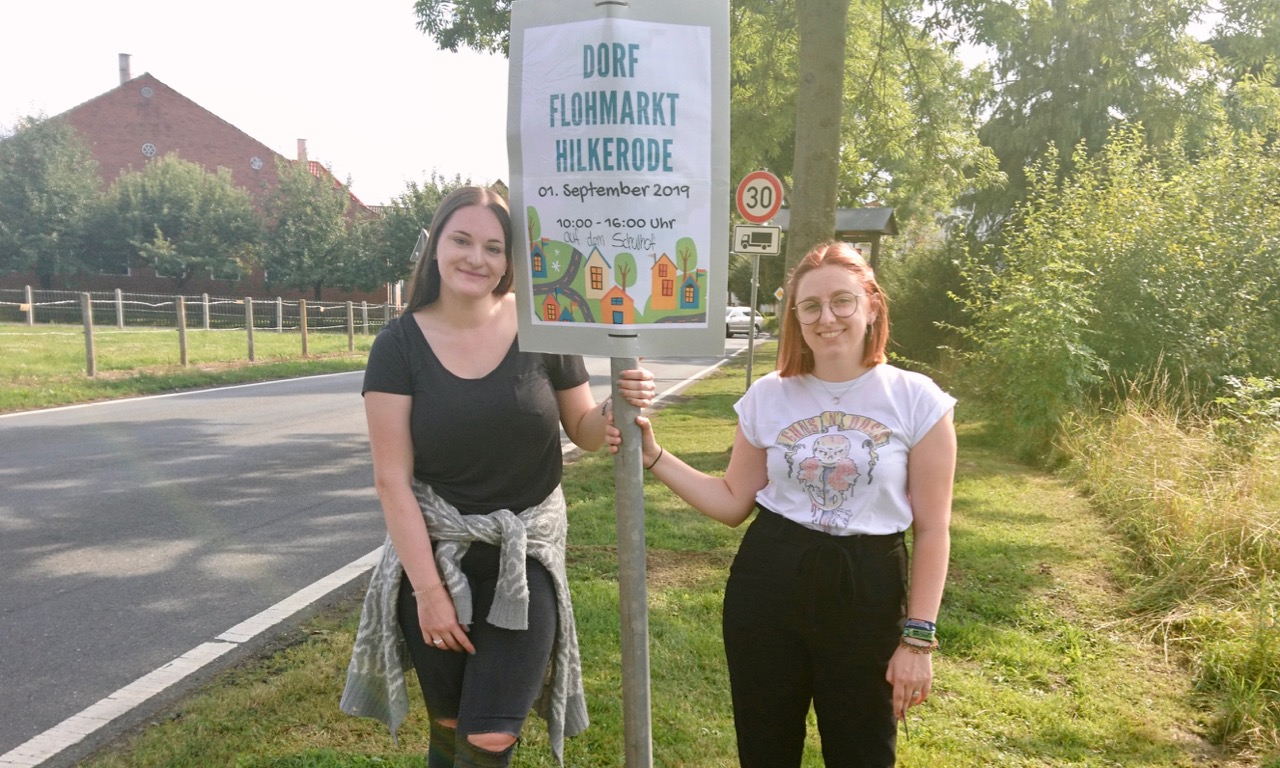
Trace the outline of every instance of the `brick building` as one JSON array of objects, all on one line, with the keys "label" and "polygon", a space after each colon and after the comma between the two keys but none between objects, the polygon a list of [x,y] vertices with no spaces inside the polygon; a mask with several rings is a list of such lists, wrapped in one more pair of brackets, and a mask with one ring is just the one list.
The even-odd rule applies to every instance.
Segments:
[{"label": "brick building", "polygon": [[[100,167],[104,188],[123,172],[140,170],[149,159],[172,153],[211,170],[228,168],[234,183],[248,191],[260,203],[278,184],[277,161],[305,162],[311,172],[339,187],[344,186],[318,162],[307,160],[305,139],[298,139],[298,158],[291,161],[147,73],[132,78],[127,54],[120,54],[120,85],[59,115],[83,136]],[[121,290],[133,293],[174,293],[173,282],[148,268],[135,266],[125,275],[91,274],[61,277],[57,288],[93,291]],[[229,296],[268,296],[261,269],[239,280],[191,280],[183,287],[183,293]],[[385,290],[368,294],[325,289],[325,301],[364,300],[381,303],[387,299]],[[15,288],[35,282],[35,275],[0,274],[0,287]],[[311,298],[310,293],[275,288],[268,293],[286,298]],[[377,215],[352,194],[353,215]]]}]

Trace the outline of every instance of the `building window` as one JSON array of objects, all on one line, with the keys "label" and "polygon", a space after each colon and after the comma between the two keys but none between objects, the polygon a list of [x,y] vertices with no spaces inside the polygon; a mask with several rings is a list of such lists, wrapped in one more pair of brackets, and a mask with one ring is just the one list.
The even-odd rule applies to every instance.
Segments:
[{"label": "building window", "polygon": [[250,160],[250,165],[253,170],[261,170],[264,164],[262,159],[257,156],[253,156]]},{"label": "building window", "polygon": [[668,275],[668,264],[665,262],[659,263],[658,274],[660,278],[666,278]]},{"label": "building window", "polygon": [[673,296],[674,290],[674,280],[661,280],[661,295],[665,297]]},{"label": "building window", "polygon": [[695,287],[692,285],[686,285],[684,292],[684,300],[686,304],[691,305],[695,302],[696,295],[695,292]]},{"label": "building window", "polygon": [[143,143],[141,150],[143,155],[147,157],[152,157],[156,155],[157,151],[156,146],[151,143]]},{"label": "building window", "polygon": [[154,90],[149,86],[143,86],[141,89],[141,95],[145,98],[152,98],[154,94]]},{"label": "building window", "polygon": [[590,270],[590,278],[591,288],[594,290],[603,290],[603,270],[599,267],[592,267]]}]

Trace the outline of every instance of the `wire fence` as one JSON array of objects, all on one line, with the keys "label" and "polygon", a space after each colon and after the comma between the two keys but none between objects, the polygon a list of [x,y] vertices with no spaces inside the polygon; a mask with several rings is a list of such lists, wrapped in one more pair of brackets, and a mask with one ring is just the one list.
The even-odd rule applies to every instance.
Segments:
[{"label": "wire fence", "polygon": [[[179,304],[185,304],[185,322],[188,327],[209,330],[247,330],[251,318],[254,328],[280,332],[301,330],[302,308],[306,307],[307,330],[314,332],[344,332],[347,328],[346,309],[351,302],[330,302],[284,299],[213,297],[207,294],[191,295],[172,295],[125,293],[118,289],[112,292],[89,292],[93,323],[97,326],[175,328]],[[85,323],[81,291],[37,290],[27,287],[22,289],[0,289],[0,322],[74,324]],[[358,333],[375,333],[398,312],[390,304],[353,303]]]},{"label": "wire fence", "polygon": [[204,294],[188,296],[112,292],[82,292],[33,289],[29,286],[19,289],[0,289],[0,321],[35,326],[62,325],[83,327],[86,349],[86,373],[94,377],[96,368],[94,340],[97,328],[177,330],[181,364],[187,366],[187,330],[242,332],[246,335],[248,361],[255,360],[254,341],[255,332],[298,333],[302,357],[309,355],[308,340],[309,334],[347,334],[349,352],[355,349],[355,336],[376,334],[399,310],[387,304],[309,301],[302,299],[273,299],[214,297]]}]

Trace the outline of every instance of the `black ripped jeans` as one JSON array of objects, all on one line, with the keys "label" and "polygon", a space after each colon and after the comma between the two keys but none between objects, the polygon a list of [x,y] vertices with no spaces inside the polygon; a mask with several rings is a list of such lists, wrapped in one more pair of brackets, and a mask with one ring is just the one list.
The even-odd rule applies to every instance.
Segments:
[{"label": "black ripped jeans", "polygon": [[458,719],[457,739],[476,733],[502,733],[518,736],[545,679],[557,627],[557,612],[554,582],[545,567],[530,557],[526,561],[529,596],[528,630],[512,630],[495,627],[486,620],[494,596],[500,551],[493,545],[477,541],[470,546],[461,563],[471,587],[474,609],[468,637],[477,651],[474,655],[439,649],[425,642],[418,622],[417,605],[408,578],[402,578],[398,602],[398,617],[431,720]]},{"label": "black ripped jeans", "polygon": [[888,663],[898,645],[905,608],[907,555],[903,534],[834,536],[801,526],[759,506],[758,514],[745,535],[730,572],[724,601],[723,633],[731,685],[740,764],[745,768],[787,768],[801,765],[809,705],[815,709],[826,768],[891,768],[895,760],[896,724],[892,708],[892,688],[885,679]]}]

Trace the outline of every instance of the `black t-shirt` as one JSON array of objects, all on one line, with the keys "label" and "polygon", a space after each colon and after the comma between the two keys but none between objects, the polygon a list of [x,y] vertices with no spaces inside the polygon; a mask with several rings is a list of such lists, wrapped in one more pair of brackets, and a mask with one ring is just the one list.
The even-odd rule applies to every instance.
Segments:
[{"label": "black t-shirt", "polygon": [[480,379],[465,379],[452,374],[438,360],[411,313],[392,320],[378,335],[370,351],[362,393],[373,391],[412,396],[411,430],[414,449],[414,476],[432,487],[439,496],[467,515],[507,508],[517,512],[542,502],[561,481],[562,457],[559,440],[560,416],[555,391],[570,389],[590,380],[581,356],[520,352],[517,338],[497,368]]}]

